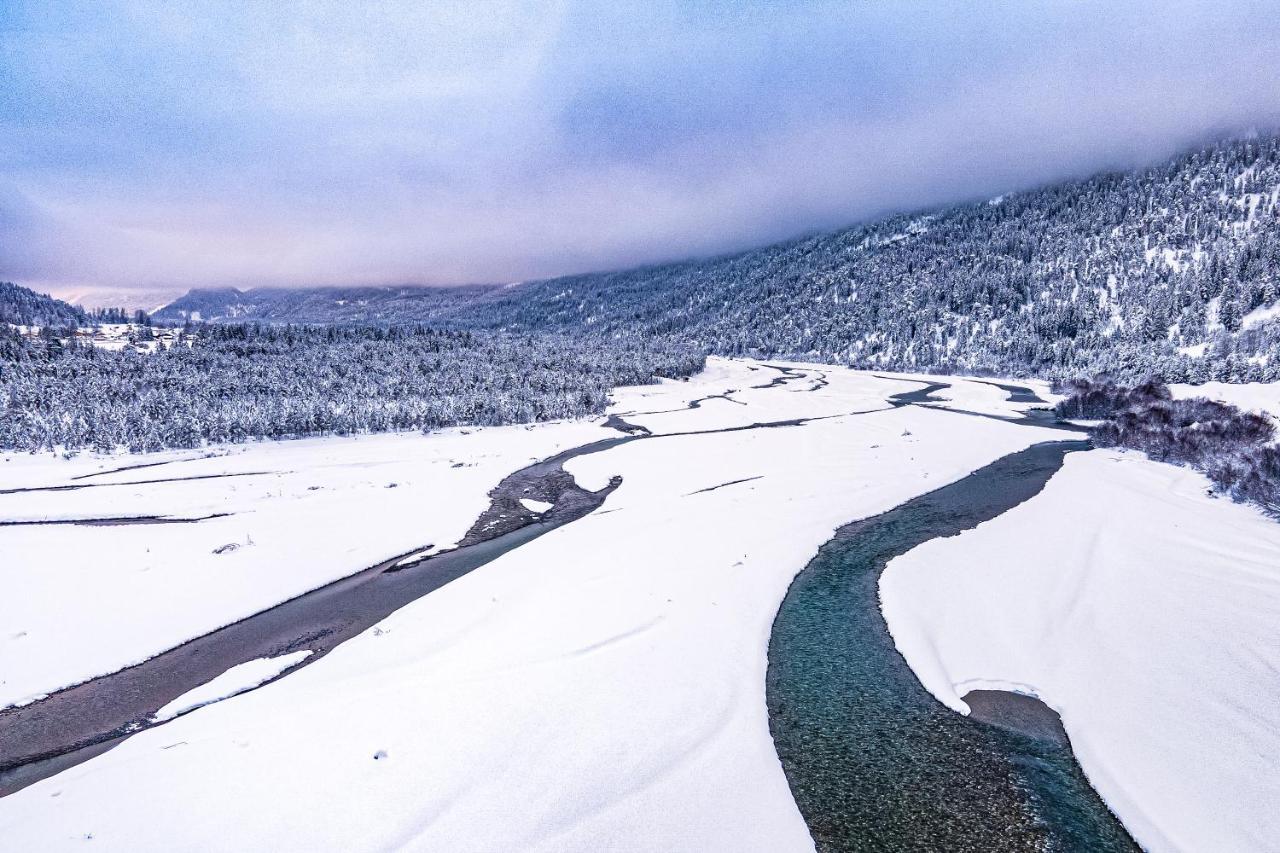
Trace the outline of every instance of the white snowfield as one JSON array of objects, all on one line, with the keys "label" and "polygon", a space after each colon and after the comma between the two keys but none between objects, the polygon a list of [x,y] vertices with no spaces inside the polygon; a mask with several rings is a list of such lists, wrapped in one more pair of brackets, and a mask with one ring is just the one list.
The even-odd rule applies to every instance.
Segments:
[{"label": "white snowfield", "polygon": [[[1071,435],[924,407],[890,408],[887,398],[937,377],[885,377],[815,365],[792,365],[787,383],[762,389],[783,372],[759,363],[714,360],[693,380],[618,391],[611,413],[660,435],[575,459],[566,468],[588,489],[624,478],[602,507],[425,596],[309,666],[234,696],[295,661],[277,658],[235,667],[183,699],[214,699],[87,762],[0,800],[0,850],[402,850],[494,851],[813,850],[770,739],[764,689],[770,624],[792,578],[841,524],[887,510],[1029,444]],[[958,711],[967,689],[996,686],[1036,693],[1061,712],[1087,774],[1141,843],[1155,850],[1254,850],[1272,847],[1280,826],[1267,807],[1280,797],[1274,757],[1279,750],[1280,527],[1244,507],[1206,497],[1200,476],[1122,453],[1076,453],[1040,496],[967,534],[927,544],[891,563],[881,592],[895,638],[928,689]],[[437,550],[460,539],[501,477],[537,458],[619,432],[591,423],[269,443],[201,454],[102,459],[23,458],[0,463],[0,489],[239,473],[247,476],[0,496],[0,519],[236,513],[190,525],[0,527],[0,626],[0,685],[11,702],[113,669],[333,579],[407,552]],[[946,407],[1011,416],[1026,409],[989,384],[947,378]],[[172,459],[176,463],[72,481],[94,470]],[[749,429],[748,424],[799,419],[804,425]]]},{"label": "white snowfield", "polygon": [[[456,543],[488,504],[487,492],[514,469],[599,437],[603,431],[591,423],[558,423],[531,427],[449,429],[429,436],[411,433],[259,443],[219,449],[212,454],[191,451],[137,456],[58,458],[21,455],[0,458],[0,489],[89,486],[78,490],[0,493],[0,521],[112,518],[155,515],[176,518],[222,517],[186,524],[0,526],[0,702],[1,707],[127,666],[312,589],[406,552],[438,550]],[[121,467],[165,461],[169,464],[76,478]]]},{"label": "white snowfield", "polygon": [[302,650],[274,657],[255,659],[232,667],[213,679],[179,696],[158,710],[154,716],[154,720],[167,720],[192,710],[235,695],[258,686],[297,664],[313,653],[309,650]]},{"label": "white snowfield", "polygon": [[1172,394],[1177,399],[1204,397],[1232,405],[1243,410],[1267,414],[1280,425],[1280,382],[1268,383],[1237,383],[1209,382],[1201,385],[1175,384],[1170,386]]},{"label": "white snowfield", "polygon": [[[320,660],[262,687],[189,712],[77,767],[0,800],[0,850],[96,849],[565,851],[638,850],[812,850],[812,841],[793,801],[769,735],[765,697],[766,651],[772,619],[791,579],[840,524],[884,511],[1036,441],[1063,438],[1063,433],[919,407],[891,409],[886,397],[920,385],[827,367],[798,367],[802,377],[761,389],[781,372],[758,364],[715,360],[694,380],[620,391],[613,412],[656,432],[677,433],[813,416],[805,425],[648,438],[576,459],[567,468],[582,484],[594,488],[621,474],[622,484],[595,513],[541,537],[413,603]],[[340,554],[348,572],[430,541],[457,539],[467,524],[452,502],[478,514],[486,487],[533,456],[618,432],[580,423],[457,434],[321,440],[247,448],[223,459],[189,463],[198,470],[288,469],[286,480],[245,478],[235,493],[232,479],[197,481],[182,503],[145,489],[121,488],[133,511],[198,512],[231,505],[275,518],[252,531],[254,545],[206,558],[214,545],[247,536],[205,533],[206,527],[0,528],[6,552],[21,555],[21,569],[6,567],[8,588],[37,590],[3,603],[5,625],[32,625],[22,654],[40,657],[33,666],[4,646],[23,677],[19,697],[161,649],[180,636],[342,572],[337,564],[303,570],[300,555]],[[89,491],[63,493],[42,512],[106,512]],[[477,462],[466,447],[498,458],[473,480],[451,480],[449,460]],[[166,544],[164,560],[143,556],[162,532],[188,541]],[[47,476],[88,463],[32,460]],[[312,483],[329,484],[334,503],[313,503]],[[222,582],[216,570],[226,556],[245,561]],[[77,568],[51,554],[95,554]],[[48,548],[69,532],[81,537],[74,548]],[[159,477],[163,466],[117,477]],[[688,410],[689,400],[732,392]],[[183,606],[181,620],[153,613]],[[395,458],[444,460],[396,466]]]},{"label": "white snowfield", "polygon": [[892,561],[881,579],[882,606],[896,643],[925,686],[942,702],[964,713],[963,693],[980,688],[1008,689],[1037,696],[1059,712],[1087,776],[1142,846],[1153,851],[1273,851],[1280,842],[1280,569],[1280,525],[1248,507],[1206,496],[1209,482],[1196,472],[1148,461],[1141,454],[1100,451],[1073,454],[1040,496],[958,537],[931,541]]}]

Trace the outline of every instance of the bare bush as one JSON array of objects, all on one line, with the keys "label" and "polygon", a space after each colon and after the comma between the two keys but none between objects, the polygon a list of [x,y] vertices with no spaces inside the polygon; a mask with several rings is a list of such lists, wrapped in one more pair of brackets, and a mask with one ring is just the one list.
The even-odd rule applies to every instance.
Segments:
[{"label": "bare bush", "polygon": [[1133,388],[1121,387],[1107,380],[1074,380],[1063,388],[1071,395],[1055,408],[1062,417],[1103,420],[1091,430],[1095,445],[1106,447],[1122,447],[1142,451],[1153,459],[1193,467],[1206,473],[1218,490],[1238,500],[1253,502],[1271,514],[1280,517],[1280,450],[1270,444],[1275,436],[1275,426],[1267,417],[1204,398],[1174,400],[1165,384],[1149,380]]}]

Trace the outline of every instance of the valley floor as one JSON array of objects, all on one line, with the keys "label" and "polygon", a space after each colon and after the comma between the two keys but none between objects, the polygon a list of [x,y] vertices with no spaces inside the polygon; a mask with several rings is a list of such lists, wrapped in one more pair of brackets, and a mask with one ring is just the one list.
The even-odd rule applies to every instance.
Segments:
[{"label": "valley floor", "polygon": [[972,531],[926,543],[889,564],[881,579],[882,606],[897,645],[923,683],[940,701],[963,713],[968,710],[962,695],[973,689],[1001,689],[1034,695],[1059,711],[1077,756],[1094,786],[1147,850],[1270,850],[1280,836],[1280,752],[1280,540],[1280,525],[1248,507],[1208,497],[1209,480],[1194,471],[1148,461],[1139,454],[1097,450],[1072,454],[1040,495]]},{"label": "valley floor", "polygon": [[[596,422],[306,440],[132,458],[8,458],[0,462],[0,708],[124,667],[335,579],[401,555],[440,552],[463,539],[502,477],[538,459],[638,427],[652,435],[572,459],[565,468],[587,490],[622,481],[598,510],[519,547],[403,608],[311,664],[235,698],[189,708],[258,684],[304,658],[247,663],[198,696],[163,710],[173,721],[138,733],[104,754],[0,799],[0,850],[105,849],[812,850],[770,737],[765,698],[766,655],[773,618],[792,578],[841,524],[885,511],[1033,443],[1071,437],[1058,430],[1000,421],[1029,408],[990,383],[947,378],[940,405],[892,406],[891,396],[921,388],[921,381],[815,366],[716,361],[690,381],[618,390],[612,427]],[[965,535],[928,543],[893,562],[884,577],[886,614],[903,651],[931,693],[959,710],[963,691],[985,685],[1032,689],[1060,712],[1087,774],[1145,847],[1247,849],[1251,832],[1277,833],[1259,807],[1278,793],[1276,697],[1280,650],[1267,630],[1280,611],[1280,529],[1251,510],[1204,496],[1195,475],[1122,453],[1076,453],[1040,496]]]}]

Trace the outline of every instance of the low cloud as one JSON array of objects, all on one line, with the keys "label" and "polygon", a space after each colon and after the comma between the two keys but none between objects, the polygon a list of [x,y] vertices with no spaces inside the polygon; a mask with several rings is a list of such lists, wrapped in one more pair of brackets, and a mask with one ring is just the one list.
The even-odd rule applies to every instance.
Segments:
[{"label": "low cloud", "polygon": [[405,12],[399,4],[244,4],[214,13],[199,4],[106,0],[54,12],[18,1],[0,22],[7,50],[1,53],[0,166],[0,277],[55,287],[90,283],[106,287],[508,281],[729,251],[895,211],[973,198],[1090,172],[1151,162],[1212,136],[1280,125],[1280,22],[1266,3],[948,3],[651,4],[461,3]]}]

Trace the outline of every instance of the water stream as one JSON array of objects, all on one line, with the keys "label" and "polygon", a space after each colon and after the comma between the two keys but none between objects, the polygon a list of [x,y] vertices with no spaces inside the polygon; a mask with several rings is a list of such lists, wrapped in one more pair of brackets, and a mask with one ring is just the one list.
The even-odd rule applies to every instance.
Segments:
[{"label": "water stream", "polygon": [[[425,545],[172,648],[141,663],[52,693],[27,705],[0,710],[0,798],[97,755],[131,735],[164,722],[153,721],[154,712],[172,700],[240,663],[306,649],[312,652],[302,663],[281,673],[280,678],[320,659],[336,646],[365,631],[409,603],[549,531],[581,518],[601,505],[620,480],[595,493],[581,488],[562,468],[568,460],[635,440],[625,435],[573,448],[509,474],[490,495],[490,504],[456,548],[435,554]],[[546,513],[533,513],[519,502],[524,497],[553,504]]]},{"label": "water stream", "polygon": [[[1059,726],[1035,707],[1011,708],[1000,696],[975,697],[975,719],[958,716],[928,696],[893,646],[878,608],[877,580],[887,560],[933,537],[951,535],[1014,507],[1040,490],[1068,452],[1088,446],[1082,442],[1054,442],[1006,457],[967,478],[886,513],[842,528],[794,582],[777,616],[769,649],[768,700],[773,736],[797,802],[821,850],[1133,850],[1134,845],[1082,777]],[[0,797],[89,759],[147,726],[155,709],[240,662],[302,649],[313,650],[305,666],[401,607],[555,527],[572,522],[599,507],[619,481],[596,493],[581,489],[562,468],[569,459],[637,440],[669,439],[693,433],[656,434],[614,416],[607,425],[628,434],[572,449],[512,474],[491,494],[491,505],[456,549],[435,555],[398,557],[164,652],[143,663],[63,690],[28,706],[0,711]],[[890,397],[889,406],[928,405],[945,383],[923,383],[925,387]],[[808,418],[727,427],[709,432],[802,426]],[[777,387],[804,375],[776,366],[780,374],[764,387]],[[544,515],[523,508],[521,497],[554,504]]]},{"label": "water stream", "polygon": [[[963,479],[877,516],[843,526],[793,582],[777,615],[770,642],[767,693],[772,734],[793,794],[820,851],[1132,851],[1138,848],[1086,781],[1060,729],[1044,719],[1049,709],[1006,708],[1007,726],[954,714],[925,691],[895,647],[879,608],[878,579],[888,560],[928,540],[953,535],[995,517],[1037,494],[1062,464],[1065,453],[1088,448],[1087,442],[1063,441],[1037,445],[1005,457]],[[1001,701],[983,696],[989,719],[999,722]],[[1033,725],[1018,725],[1018,718],[1033,719]]]},{"label": "water stream", "polygon": [[[697,433],[683,432],[655,435],[614,415],[604,425],[627,434],[574,447],[507,475],[490,494],[490,504],[455,548],[436,553],[428,544],[169,649],[141,663],[57,691],[30,704],[0,710],[0,798],[100,754],[135,733],[166,722],[152,719],[156,711],[177,697],[246,661],[306,650],[313,653],[276,677],[282,678],[323,658],[329,651],[417,599],[549,531],[582,518],[599,507],[621,481],[615,477],[606,488],[593,492],[580,488],[562,466],[573,458],[601,452],[631,441],[669,439]],[[803,426],[812,418],[798,418],[706,430],[703,434]],[[805,376],[797,370],[775,368],[783,374],[768,387],[776,387]],[[24,490],[37,491],[91,488],[122,484],[90,483]],[[146,519],[93,519],[78,523],[163,523]],[[139,481],[148,484],[237,475],[206,475]],[[521,503],[524,498],[552,505],[545,513],[534,512]]]}]

